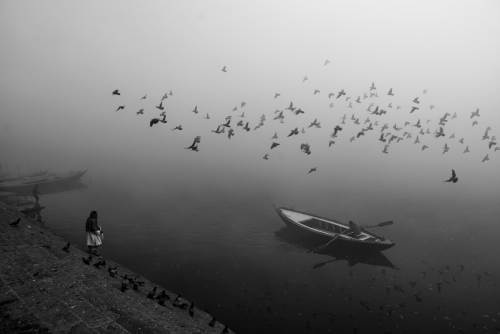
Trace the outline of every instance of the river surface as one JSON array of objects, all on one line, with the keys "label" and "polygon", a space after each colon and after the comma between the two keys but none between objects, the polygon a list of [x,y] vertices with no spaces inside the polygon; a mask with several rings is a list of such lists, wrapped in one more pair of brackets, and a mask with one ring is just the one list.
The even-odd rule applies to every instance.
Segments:
[{"label": "river surface", "polygon": [[[85,250],[85,222],[91,210],[96,210],[106,237],[102,248],[104,257],[112,259],[175,293],[180,293],[238,333],[456,333],[460,330],[466,333],[494,332],[500,325],[500,266],[498,238],[500,234],[498,192],[456,191],[453,184],[437,183],[431,192],[424,192],[418,184],[411,184],[412,191],[393,182],[354,183],[348,178],[310,182],[306,173],[293,181],[277,176],[262,178],[223,171],[219,173],[181,173],[182,177],[168,177],[143,173],[122,173],[115,177],[108,174],[89,171],[83,179],[84,189],[40,196],[45,224]],[[349,219],[368,226],[393,219],[393,225],[372,230],[396,242],[396,246],[381,253],[347,252],[333,245],[322,255],[308,251],[319,245],[317,240],[308,239],[286,227],[273,208],[272,204],[334,218],[346,223]]]}]

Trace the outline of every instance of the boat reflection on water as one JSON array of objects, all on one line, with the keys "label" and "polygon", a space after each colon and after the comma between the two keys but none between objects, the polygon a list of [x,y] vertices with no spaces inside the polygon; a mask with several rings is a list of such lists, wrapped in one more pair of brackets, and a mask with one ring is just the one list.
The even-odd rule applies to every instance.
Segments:
[{"label": "boat reflection on water", "polygon": [[[318,263],[313,266],[313,270],[319,268],[330,262],[343,261],[347,261],[348,265],[352,267],[358,264],[363,264],[382,267],[386,267],[394,269],[398,269],[385,255],[377,251],[368,251],[352,247],[346,248],[344,244],[340,246],[334,242],[324,249],[317,253],[333,257],[334,259],[327,261]],[[279,241],[287,243],[293,246],[294,249],[303,252],[310,252],[321,244],[324,244],[324,239],[312,237],[304,237],[304,235],[289,227],[284,227],[275,232],[275,236]]]},{"label": "boat reflection on water", "polygon": [[33,207],[29,208],[27,207],[24,209],[19,211],[22,213],[26,215],[31,218],[35,218],[37,215],[41,215],[41,211],[46,207],[40,205],[40,203],[35,203]]}]

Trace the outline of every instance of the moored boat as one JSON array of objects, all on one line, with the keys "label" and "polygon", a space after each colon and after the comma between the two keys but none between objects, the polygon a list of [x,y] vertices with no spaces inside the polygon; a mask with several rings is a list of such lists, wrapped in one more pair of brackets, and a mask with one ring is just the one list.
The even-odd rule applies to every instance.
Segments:
[{"label": "moored boat", "polygon": [[34,185],[38,183],[38,190],[42,193],[56,191],[69,186],[73,184],[81,178],[88,170],[72,172],[64,174],[58,174],[38,177],[25,179],[13,182],[4,183],[0,185],[0,192],[10,192],[17,193],[21,195],[31,195]]},{"label": "moored boat", "polygon": [[333,219],[323,217],[312,214],[283,207],[275,208],[280,217],[286,225],[295,229],[303,233],[308,236],[316,236],[320,238],[325,242],[332,240],[332,238],[337,237],[335,242],[346,246],[352,246],[358,248],[368,249],[374,251],[381,251],[393,247],[395,243],[370,231],[362,229],[360,234],[355,236],[349,233],[341,234],[350,228],[349,226]]}]

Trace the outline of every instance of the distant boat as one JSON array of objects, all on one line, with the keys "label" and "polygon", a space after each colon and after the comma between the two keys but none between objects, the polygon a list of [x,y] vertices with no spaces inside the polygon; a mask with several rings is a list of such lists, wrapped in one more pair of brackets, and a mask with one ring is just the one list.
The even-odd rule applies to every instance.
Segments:
[{"label": "distant boat", "polygon": [[23,179],[35,177],[42,176],[48,173],[48,170],[44,171],[34,173],[27,175],[10,176],[9,174],[5,174],[1,176],[0,177],[0,183],[11,182]]},{"label": "distant boat", "polygon": [[11,182],[7,182],[0,184],[0,192],[10,192],[17,193],[21,195],[31,195],[34,185],[38,183],[38,190],[42,193],[56,191],[69,186],[79,180],[88,170],[83,171],[70,172],[63,174],[50,174],[46,176],[39,176]]},{"label": "distant boat", "polygon": [[[327,242],[336,236],[349,228],[349,226],[329,218],[322,217],[315,215],[283,207],[275,208],[280,217],[286,225],[295,229],[303,233],[307,236],[314,236],[319,237],[325,242]],[[354,236],[341,234],[334,242],[344,246],[352,246],[358,248],[374,251],[381,251],[393,247],[395,243],[372,232],[361,229],[361,234]]]}]

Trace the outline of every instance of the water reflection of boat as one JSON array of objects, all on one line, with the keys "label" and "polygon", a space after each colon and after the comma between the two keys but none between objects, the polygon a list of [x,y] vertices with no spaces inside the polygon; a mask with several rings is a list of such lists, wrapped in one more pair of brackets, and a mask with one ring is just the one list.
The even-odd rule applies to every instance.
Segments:
[{"label": "water reflection of boat", "polygon": [[12,182],[7,182],[0,185],[0,192],[12,192],[24,195],[31,195],[34,185],[38,183],[38,189],[42,194],[64,190],[70,188],[85,174],[87,170],[83,170],[85,171],[70,172],[63,174],[59,174],[35,177]]},{"label": "water reflection of boat", "polygon": [[36,203],[33,207],[29,208],[26,207],[25,209],[19,211],[30,217],[33,218],[37,215],[40,215],[42,210],[45,208],[38,203]]},{"label": "water reflection of boat", "polygon": [[[332,257],[335,259],[318,263],[313,266],[313,269],[317,269],[330,262],[341,261],[347,261],[349,266],[353,266],[357,264],[363,264],[396,269],[396,267],[385,255],[380,252],[363,250],[358,247],[347,247],[333,243],[329,246],[318,253]],[[284,227],[274,233],[276,238],[283,242],[291,244],[295,247],[303,251],[309,251],[318,246],[318,244],[322,242],[323,238],[305,238],[296,232],[293,228],[288,227]]]},{"label": "water reflection of boat", "polygon": [[324,243],[333,239],[331,238],[338,237],[335,243],[340,244],[344,247],[355,247],[375,251],[382,251],[394,246],[395,243],[370,231],[364,229],[357,235],[353,235],[348,233],[342,234],[348,230],[349,226],[332,219],[283,207],[278,208],[274,207],[280,217],[286,225],[293,228],[307,236],[315,236],[323,238]]}]

